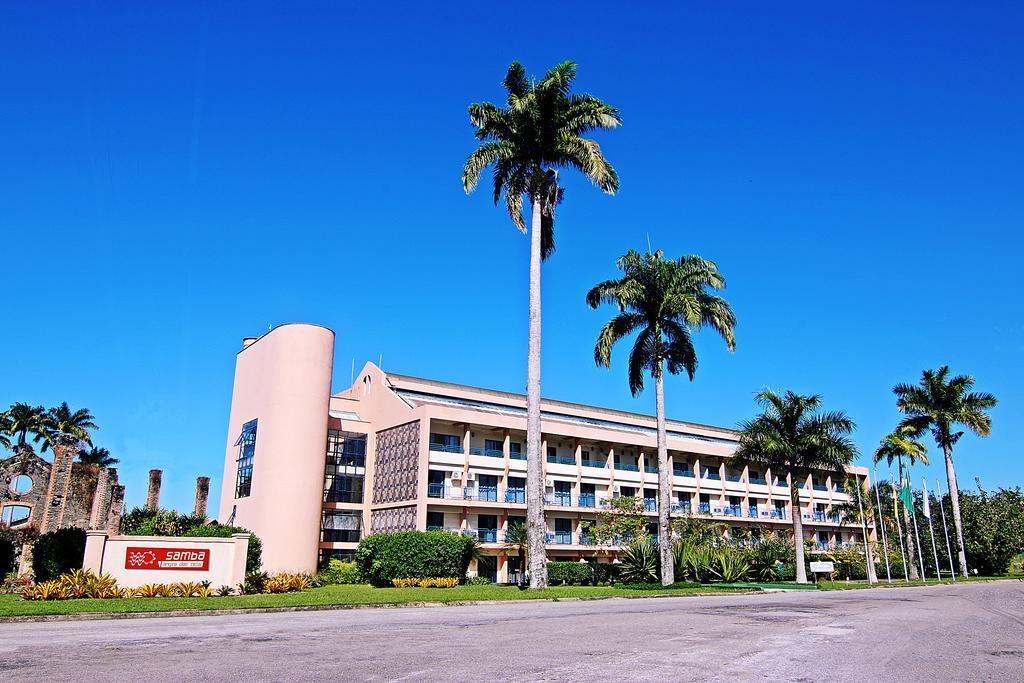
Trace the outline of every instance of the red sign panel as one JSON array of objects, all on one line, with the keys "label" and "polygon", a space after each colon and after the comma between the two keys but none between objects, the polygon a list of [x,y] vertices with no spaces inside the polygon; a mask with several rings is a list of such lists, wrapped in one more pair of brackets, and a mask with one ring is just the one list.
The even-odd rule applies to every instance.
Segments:
[{"label": "red sign panel", "polygon": [[147,547],[128,547],[126,553],[125,568],[136,570],[171,570],[204,571],[209,569],[210,549],[190,549]]}]

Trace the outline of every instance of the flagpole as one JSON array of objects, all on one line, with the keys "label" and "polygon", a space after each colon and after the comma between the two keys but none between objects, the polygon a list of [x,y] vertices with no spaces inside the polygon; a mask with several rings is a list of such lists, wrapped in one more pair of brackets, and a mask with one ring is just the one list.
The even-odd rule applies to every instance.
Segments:
[{"label": "flagpole", "polygon": [[873,584],[877,583],[877,576],[875,571],[873,554],[870,551],[867,535],[867,529],[862,500],[861,490],[862,484],[855,476],[855,480],[857,491],[859,511],[861,519],[862,531],[864,543],[866,564],[866,574],[869,584]]},{"label": "flagpole", "polygon": [[894,511],[894,516],[896,523],[900,544],[903,565],[905,576],[905,581],[909,582],[909,570],[907,560],[904,538],[903,538],[901,525],[899,519],[898,498],[894,484],[890,472],[889,477],[889,481],[893,499]]},{"label": "flagpole", "polygon": [[939,493],[940,511],[941,511],[949,561],[950,563],[951,574],[954,582],[956,581],[956,575],[954,566],[954,562],[946,520],[940,482],[937,477],[937,492]]},{"label": "flagpole", "polygon": [[890,566],[889,554],[887,544],[886,532],[879,492],[879,484],[874,466],[872,472],[875,482],[874,486],[876,494],[878,517],[877,521],[881,529],[887,574],[887,582],[891,584],[892,580]]},{"label": "flagpole", "polygon": [[929,492],[928,494],[927,487],[926,477],[923,477],[923,489],[924,511],[929,523],[929,528],[931,539],[931,543],[933,547],[933,554],[936,566],[937,579],[941,582],[941,571],[934,536],[934,530],[931,513]]},{"label": "flagpole", "polygon": [[[923,582],[927,582],[923,561],[923,554],[921,551],[921,547],[918,530],[918,526],[916,516],[916,506],[911,487],[911,514],[914,524],[914,529],[915,541],[918,551],[918,556],[921,572],[921,577]],[[908,486],[909,484],[909,475],[908,477]]]}]

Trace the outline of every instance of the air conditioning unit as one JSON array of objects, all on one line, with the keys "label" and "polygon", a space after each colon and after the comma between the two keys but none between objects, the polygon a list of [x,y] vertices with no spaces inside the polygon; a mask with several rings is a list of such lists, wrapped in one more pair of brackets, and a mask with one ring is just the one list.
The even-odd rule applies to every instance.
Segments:
[{"label": "air conditioning unit", "polygon": [[548,488],[554,488],[554,480],[550,477],[545,479],[545,487]]},{"label": "air conditioning unit", "polygon": [[621,487],[618,485],[612,485],[611,490],[612,494],[617,495],[621,494]]},{"label": "air conditioning unit", "polygon": [[452,481],[461,481],[462,477],[462,472],[460,471],[454,471],[451,473],[451,477]]},{"label": "air conditioning unit", "polygon": [[477,478],[477,474],[474,472],[468,472],[466,475],[466,481],[469,482],[475,482]]}]

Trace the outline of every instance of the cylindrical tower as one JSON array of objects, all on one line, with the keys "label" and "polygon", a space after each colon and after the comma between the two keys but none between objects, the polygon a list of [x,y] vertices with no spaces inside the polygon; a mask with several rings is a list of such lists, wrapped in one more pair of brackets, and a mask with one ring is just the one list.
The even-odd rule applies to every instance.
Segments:
[{"label": "cylindrical tower", "polygon": [[292,571],[313,572],[316,568],[320,531],[328,419],[335,333],[324,327],[307,324],[288,324],[277,327],[256,340],[248,339],[237,356],[220,507],[220,521],[249,529],[263,541],[263,570],[270,572]]}]

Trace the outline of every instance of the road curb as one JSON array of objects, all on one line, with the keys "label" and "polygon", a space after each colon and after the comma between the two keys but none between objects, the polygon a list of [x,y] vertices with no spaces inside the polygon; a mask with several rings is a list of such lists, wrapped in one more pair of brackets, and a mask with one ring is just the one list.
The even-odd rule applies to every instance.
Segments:
[{"label": "road curb", "polygon": [[183,617],[220,616],[277,613],[333,611],[371,609],[420,608],[455,607],[485,605],[505,605],[542,602],[581,602],[611,600],[631,600],[653,598],[681,598],[746,595],[762,592],[753,589],[745,591],[694,593],[664,593],[648,595],[599,596],[552,598],[535,598],[516,600],[463,600],[457,601],[360,604],[313,605],[284,607],[266,607],[140,612],[87,612],[76,614],[54,615],[27,615],[0,617],[0,624],[15,623],[114,620]]}]

